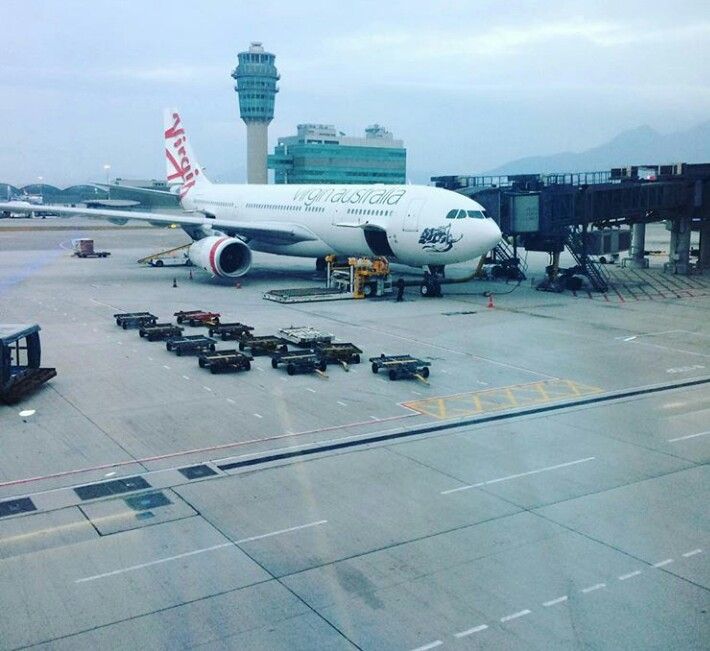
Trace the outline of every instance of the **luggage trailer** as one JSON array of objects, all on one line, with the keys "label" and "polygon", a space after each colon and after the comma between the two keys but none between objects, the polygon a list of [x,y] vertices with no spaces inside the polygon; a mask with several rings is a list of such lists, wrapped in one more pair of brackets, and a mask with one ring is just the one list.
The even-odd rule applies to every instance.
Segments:
[{"label": "luggage trailer", "polygon": [[144,326],[139,329],[139,336],[152,342],[159,341],[163,341],[181,336],[184,329],[171,323],[156,323],[150,326]]},{"label": "luggage trailer", "polygon": [[248,350],[252,356],[263,355],[270,355],[275,352],[286,352],[288,349],[287,343],[283,338],[273,335],[269,335],[255,336],[250,333],[245,333],[239,340],[238,346],[240,351]]},{"label": "luggage trailer", "polygon": [[158,317],[148,312],[137,312],[133,313],[122,313],[114,314],[116,325],[121,327],[124,329],[141,328],[147,326],[152,326],[156,324]]},{"label": "luggage trailer", "polygon": [[279,335],[288,342],[300,347],[307,348],[311,348],[319,344],[331,343],[333,339],[332,334],[319,331],[309,326],[289,326],[291,327],[279,329]]},{"label": "luggage trailer", "polygon": [[326,372],[327,364],[314,350],[308,350],[290,351],[277,351],[272,354],[271,362],[272,368],[276,369],[281,365],[285,365],[288,375],[311,373],[317,372],[322,375]]},{"label": "luggage trailer", "polygon": [[388,378],[393,381],[400,379],[410,379],[414,378],[426,383],[430,373],[429,369],[430,363],[408,355],[386,355],[382,354],[378,357],[371,357],[370,359],[372,372],[377,374],[380,369],[388,370]]},{"label": "luggage trailer", "polygon": [[215,351],[217,341],[215,339],[201,335],[191,335],[189,336],[184,336],[168,339],[166,343],[166,349],[170,352],[175,352],[177,356],[196,354],[202,354],[211,351]]},{"label": "luggage trailer", "polygon": [[219,313],[200,310],[176,311],[174,315],[178,324],[186,323],[192,327],[203,326],[211,326],[218,325],[221,314]]},{"label": "luggage trailer", "polygon": [[236,350],[221,350],[200,354],[198,358],[200,368],[208,368],[212,374],[223,373],[229,373],[243,371],[249,371],[251,368],[252,357]]},{"label": "luggage trailer", "polygon": [[209,336],[219,336],[222,341],[234,340],[238,340],[245,335],[249,334],[255,328],[238,322],[233,322],[231,323],[221,323],[209,326]]},{"label": "luggage trailer", "polygon": [[345,370],[349,370],[348,366],[351,364],[358,364],[361,360],[360,355],[364,352],[352,343],[318,343],[315,347],[315,351],[326,364],[331,363],[336,363],[342,365]]}]

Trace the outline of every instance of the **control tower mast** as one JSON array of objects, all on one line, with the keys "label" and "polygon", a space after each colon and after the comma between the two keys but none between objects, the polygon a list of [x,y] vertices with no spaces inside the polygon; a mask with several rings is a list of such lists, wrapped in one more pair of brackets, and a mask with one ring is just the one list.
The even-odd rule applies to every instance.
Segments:
[{"label": "control tower mast", "polygon": [[260,42],[252,42],[248,51],[238,53],[238,65],[231,75],[236,81],[235,87],[239,100],[240,117],[247,125],[247,182],[251,184],[267,184],[268,126],[274,115],[275,95],[278,91],[277,82],[279,77],[275,64],[275,55],[265,51]]}]

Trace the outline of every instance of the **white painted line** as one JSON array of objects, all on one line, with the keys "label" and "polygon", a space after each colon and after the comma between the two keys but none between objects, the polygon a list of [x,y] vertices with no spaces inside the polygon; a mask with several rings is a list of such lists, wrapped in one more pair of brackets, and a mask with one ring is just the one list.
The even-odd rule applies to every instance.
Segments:
[{"label": "white painted line", "polygon": [[427,651],[430,649],[432,649],[442,645],[444,643],[440,640],[437,640],[433,642],[413,649],[411,650],[414,651]]},{"label": "white painted line", "polygon": [[164,368],[168,370],[170,370],[170,366],[166,365],[163,365],[163,369]]},{"label": "white painted line", "polygon": [[530,614],[531,612],[530,610],[526,609],[501,618],[500,621],[502,623],[521,617]]},{"label": "white painted line", "polygon": [[543,603],[542,605],[545,607],[549,607],[564,602],[568,600],[568,597],[569,596],[565,595],[560,597]]},{"label": "white painted line", "polygon": [[260,367],[256,367],[256,370],[262,372],[264,371],[264,369]]},{"label": "white painted line", "polygon": [[186,380],[189,380],[190,378],[188,376],[184,375],[181,376]]},{"label": "white painted line", "polygon": [[316,393],[317,392],[313,389],[309,387],[307,387],[306,390],[312,392],[312,393]]},{"label": "white painted line", "polygon": [[327,520],[321,520],[309,523],[267,533],[242,539],[236,541],[235,544],[239,544],[249,542],[266,538],[307,528],[318,526],[327,523]]},{"label": "white painted line", "polygon": [[203,385],[203,389],[205,389],[207,391],[211,392],[212,390],[211,388]]},{"label": "white painted line", "polygon": [[118,345],[122,345],[122,342],[118,341],[115,343]]},{"label": "white painted line", "polygon": [[581,590],[581,593],[586,594],[606,587],[606,583],[599,583],[592,586],[590,586]]},{"label": "white painted line", "polygon": [[152,357],[148,357],[149,362],[150,361],[153,361],[153,358]]},{"label": "white painted line", "polygon": [[627,342],[635,340],[638,337],[636,336],[631,336],[623,339],[623,341]]},{"label": "white painted line", "polygon": [[670,558],[661,561],[653,564],[653,567],[659,568],[670,564],[674,562],[674,559]]},{"label": "white painted line", "polygon": [[345,402],[341,401],[337,401],[337,405],[338,404],[341,406],[345,407],[348,405]]},{"label": "white painted line", "polygon": [[379,421],[380,419],[378,417],[371,415],[370,418],[375,421]]},{"label": "white painted line", "polygon": [[212,551],[223,548],[234,546],[241,543],[252,541],[315,526],[326,523],[327,519],[310,523],[268,533],[239,540],[232,542],[231,541],[205,548],[195,550],[145,563],[135,565],[120,569],[75,580],[74,583],[83,583],[124,573],[139,570],[148,567]]},{"label": "white painted line", "polygon": [[232,404],[236,404],[234,400],[230,398],[226,398],[226,401]]},{"label": "white painted line", "polygon": [[459,491],[466,490],[470,488],[493,484],[513,479],[536,474],[587,462],[595,459],[595,457],[589,457],[564,463],[525,472],[507,476],[486,481],[475,484],[442,491],[441,494],[448,494]]},{"label": "white painted line", "polygon": [[74,583],[82,583],[91,581],[141,569],[179,559],[212,551],[223,548],[233,546],[232,541],[205,548],[195,550],[181,554],[152,561],[120,569],[75,580]]},{"label": "white painted line", "polygon": [[253,413],[253,415],[257,418],[262,419],[263,417],[263,416],[257,413]]},{"label": "white painted line", "polygon": [[696,549],[682,554],[682,556],[688,558],[696,555],[702,553],[702,549]]},{"label": "white painted line", "polygon": [[418,395],[424,395],[420,392],[415,390],[411,390],[411,393]]},{"label": "white painted line", "polygon": [[489,625],[483,624],[454,634],[454,637],[458,638],[462,638],[467,636],[484,630],[488,628]]},{"label": "white painted line", "polygon": [[702,432],[694,434],[684,436],[670,439],[668,439],[668,442],[674,442],[698,437],[710,434],[710,431],[704,431],[706,432]]},{"label": "white painted line", "polygon": [[642,574],[642,570],[638,570],[622,575],[621,574],[618,578],[619,581],[623,581],[634,577]]}]

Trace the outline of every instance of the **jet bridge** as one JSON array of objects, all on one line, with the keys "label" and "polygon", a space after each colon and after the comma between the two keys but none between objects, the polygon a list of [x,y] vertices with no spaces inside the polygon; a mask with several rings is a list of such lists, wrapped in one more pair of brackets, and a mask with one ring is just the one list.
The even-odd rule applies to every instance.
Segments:
[{"label": "jet bridge", "polygon": [[[578,272],[586,275],[595,289],[606,292],[606,275],[598,260],[603,256],[611,256],[630,248],[631,256],[625,263],[630,266],[646,266],[644,246],[645,224],[665,220],[672,236],[666,270],[671,273],[685,274],[710,268],[710,164],[651,165],[614,168],[608,171],[567,174],[534,174],[502,176],[445,176],[431,178],[436,186],[460,192],[482,204],[512,243],[514,258],[517,246],[524,246],[527,250],[548,252],[553,258],[552,273],[557,274],[559,253],[567,246],[578,264]],[[697,229],[702,233],[696,262],[691,261],[690,232]]]}]

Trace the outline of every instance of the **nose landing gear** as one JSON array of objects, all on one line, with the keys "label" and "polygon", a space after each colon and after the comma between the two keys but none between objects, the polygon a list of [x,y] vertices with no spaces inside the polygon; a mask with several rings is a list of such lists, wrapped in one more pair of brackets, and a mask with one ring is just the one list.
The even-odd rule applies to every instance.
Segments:
[{"label": "nose landing gear", "polygon": [[428,271],[425,271],[423,281],[420,287],[420,294],[424,297],[442,297],[441,282],[445,276],[444,267],[443,265],[430,265]]}]

